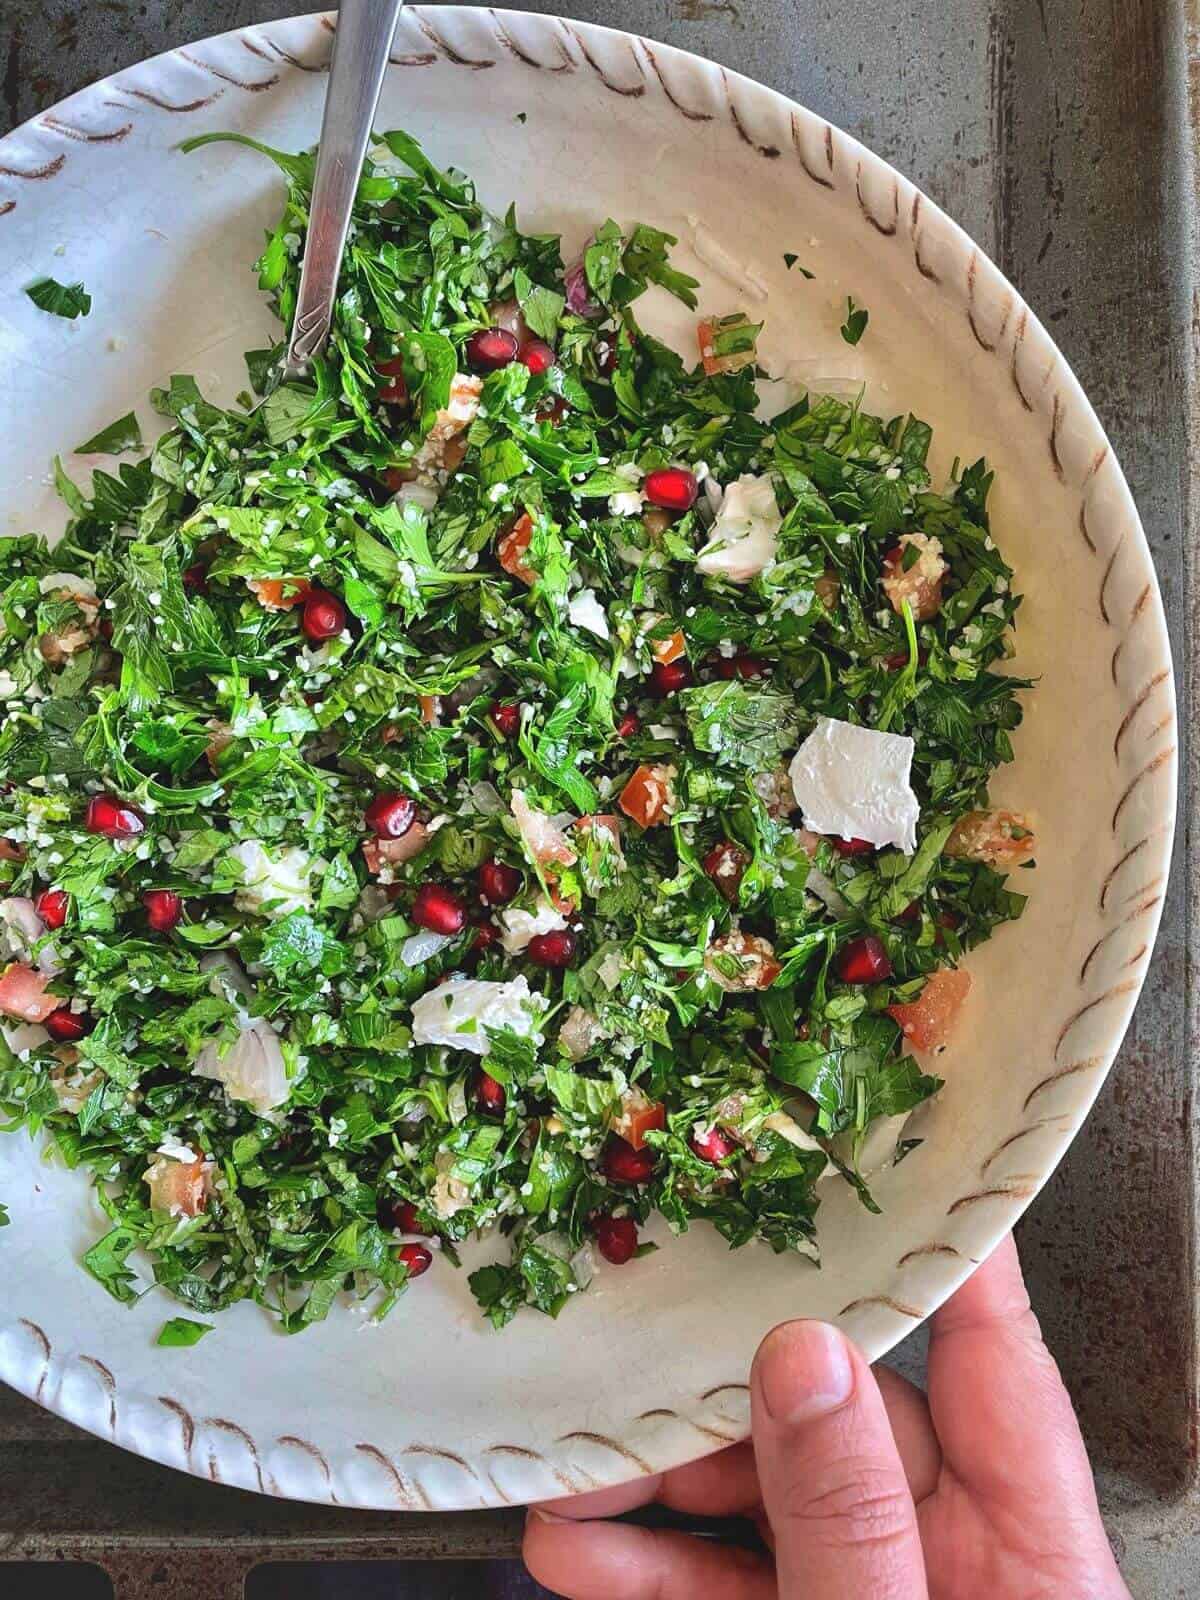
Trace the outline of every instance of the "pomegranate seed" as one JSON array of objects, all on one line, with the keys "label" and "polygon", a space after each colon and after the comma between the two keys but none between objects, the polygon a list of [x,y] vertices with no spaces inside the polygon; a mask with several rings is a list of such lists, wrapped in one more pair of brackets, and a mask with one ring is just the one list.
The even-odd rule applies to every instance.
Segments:
[{"label": "pomegranate seed", "polygon": [[527,949],[528,958],[537,965],[549,968],[563,968],[570,964],[576,951],[576,935],[569,930],[563,929],[537,935],[530,939]]},{"label": "pomegranate seed", "polygon": [[476,371],[495,371],[507,366],[517,357],[519,348],[516,336],[510,331],[500,328],[479,329],[467,341],[465,351],[468,362]]},{"label": "pomegranate seed", "polygon": [[736,1143],[724,1130],[714,1127],[703,1134],[690,1136],[688,1143],[691,1150],[699,1159],[714,1165],[720,1164],[731,1156],[737,1148]]},{"label": "pomegranate seed", "polygon": [[640,719],[631,711],[622,716],[616,727],[617,736],[623,739],[630,738],[640,730]]},{"label": "pomegranate seed", "polygon": [[418,1277],[428,1270],[433,1260],[432,1254],[425,1246],[415,1243],[406,1243],[396,1251],[396,1259],[406,1267],[409,1280]]},{"label": "pomegranate seed", "polygon": [[896,915],[892,920],[907,926],[915,925],[920,922],[921,914],[921,909],[919,901],[913,901],[904,910]]},{"label": "pomegranate seed", "polygon": [[208,568],[204,562],[196,562],[182,571],[182,582],[185,589],[191,593],[206,593]]},{"label": "pomegranate seed", "polygon": [[519,360],[536,376],[550,369],[555,364],[556,356],[552,347],[543,340],[534,338],[526,342],[519,352]]},{"label": "pomegranate seed", "polygon": [[416,818],[416,804],[410,797],[398,792],[389,791],[378,794],[364,810],[364,822],[379,839],[400,839],[409,832]]},{"label": "pomegranate seed", "polygon": [[409,397],[404,374],[403,359],[398,356],[376,363],[376,372],[389,381],[380,388],[378,398],[383,403],[403,406],[407,404]]},{"label": "pomegranate seed", "polygon": [[314,588],[305,601],[301,615],[301,626],[309,640],[318,643],[337,637],[346,626],[347,612],[340,599],[326,591]]},{"label": "pomegranate seed", "polygon": [[61,1006],[44,1019],[43,1025],[52,1039],[59,1043],[73,1043],[86,1036],[94,1025],[86,1013],[75,1013],[67,1006]]},{"label": "pomegranate seed", "polygon": [[601,1163],[604,1175],[612,1181],[639,1185],[649,1180],[653,1172],[656,1152],[648,1145],[637,1151],[623,1139],[614,1135],[609,1140],[604,1150]]},{"label": "pomegranate seed", "polygon": [[37,913],[47,930],[57,930],[64,926],[69,912],[70,897],[66,892],[56,889],[46,889],[38,896],[34,906]]},{"label": "pomegranate seed", "polygon": [[697,478],[691,472],[681,468],[665,468],[648,473],[643,484],[643,494],[650,503],[668,510],[683,512],[690,510],[696,500],[698,492]]},{"label": "pomegranate seed", "polygon": [[468,912],[466,904],[462,897],[446,885],[424,884],[417,890],[411,913],[412,920],[419,926],[443,935],[457,934],[466,926]]},{"label": "pomegranate seed", "polygon": [[611,1264],[622,1265],[628,1262],[635,1254],[638,1244],[637,1226],[634,1219],[625,1217],[597,1216],[591,1221],[599,1252]]},{"label": "pomegranate seed", "polygon": [[498,941],[499,933],[493,923],[484,921],[477,924],[471,947],[472,953],[480,954],[491,948]]},{"label": "pomegranate seed", "polygon": [[177,926],[183,916],[183,901],[179,894],[169,890],[158,889],[146,891],[142,897],[142,903],[147,915],[148,924],[153,931],[160,933],[169,933]]},{"label": "pomegranate seed", "polygon": [[385,1197],[380,1200],[377,1210],[377,1215],[381,1225],[404,1233],[426,1235],[429,1231],[422,1226],[415,1206],[412,1202],[397,1200],[391,1197]]},{"label": "pomegranate seed", "polygon": [[684,658],[667,663],[656,662],[650,671],[649,680],[653,692],[660,697],[665,697],[691,685],[693,675],[690,665]]},{"label": "pomegranate seed", "polygon": [[769,664],[761,658],[747,653],[741,653],[732,657],[717,657],[712,664],[716,677],[729,680],[736,678],[749,679],[761,678],[770,672]]},{"label": "pomegranate seed", "polygon": [[728,841],[722,841],[712,848],[703,858],[703,869],[723,896],[732,903],[737,899],[741,881],[750,859],[744,850]]},{"label": "pomegranate seed", "polygon": [[506,1091],[503,1085],[484,1071],[480,1071],[476,1079],[474,1090],[474,1097],[478,1110],[485,1115],[494,1116],[501,1116],[505,1109],[507,1098]]},{"label": "pomegranate seed", "polygon": [[489,709],[490,718],[499,733],[506,739],[515,736],[520,728],[521,713],[520,706],[514,703],[502,703],[497,701],[492,703]]},{"label": "pomegranate seed", "polygon": [[834,849],[841,855],[845,857],[853,857],[865,855],[873,852],[876,846],[870,841],[855,837],[846,838],[831,837],[830,841]]},{"label": "pomegranate seed", "polygon": [[536,414],[538,421],[547,423],[554,427],[559,427],[569,413],[569,407],[562,397],[557,395],[550,395],[543,400]]},{"label": "pomegranate seed", "polygon": [[845,944],[838,953],[836,964],[838,976],[846,983],[862,985],[883,981],[892,975],[893,968],[886,949],[880,939],[873,935],[864,935]]},{"label": "pomegranate seed", "polygon": [[523,876],[519,869],[493,859],[481,863],[479,870],[479,891],[484,901],[493,906],[503,905],[511,901],[521,888]]},{"label": "pomegranate seed", "polygon": [[143,819],[137,811],[114,796],[105,794],[92,797],[88,805],[85,820],[85,827],[88,832],[115,839],[136,837],[144,832],[145,826]]}]

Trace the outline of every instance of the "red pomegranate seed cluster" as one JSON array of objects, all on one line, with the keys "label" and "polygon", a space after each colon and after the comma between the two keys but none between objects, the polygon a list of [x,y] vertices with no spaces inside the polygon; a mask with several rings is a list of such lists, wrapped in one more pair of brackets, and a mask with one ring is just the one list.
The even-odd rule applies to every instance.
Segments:
[{"label": "red pomegranate seed cluster", "polygon": [[490,718],[499,733],[506,739],[514,737],[519,732],[521,717],[521,709],[516,703],[503,703],[494,701],[489,709]]},{"label": "red pomegranate seed cluster", "polygon": [[347,625],[348,614],[341,600],[324,590],[313,589],[304,602],[301,615],[301,626],[308,639],[315,643],[322,643],[338,636]]},{"label": "red pomegranate seed cluster", "polygon": [[636,1151],[627,1141],[613,1134],[606,1145],[601,1160],[602,1171],[611,1181],[627,1184],[639,1184],[647,1182],[653,1174],[655,1162],[655,1151],[648,1145]]},{"label": "red pomegranate seed cluster", "polygon": [[892,975],[893,968],[885,946],[876,935],[863,935],[842,946],[837,955],[835,964],[838,976],[847,984],[864,985],[882,982]]},{"label": "red pomegranate seed cluster", "polygon": [[418,1277],[428,1270],[432,1264],[433,1258],[431,1251],[424,1246],[414,1242],[403,1244],[396,1252],[396,1258],[407,1268],[409,1280]]},{"label": "red pomegranate seed cluster", "polygon": [[633,1218],[602,1215],[593,1218],[592,1227],[598,1248],[603,1258],[614,1265],[623,1265],[633,1258],[638,1246],[638,1235],[636,1223]]},{"label": "red pomegranate seed cluster", "polygon": [[142,897],[142,904],[146,914],[149,927],[155,932],[168,933],[178,925],[182,918],[184,906],[181,896],[174,891],[162,889],[146,891]]},{"label": "red pomegranate seed cluster", "polygon": [[114,840],[137,837],[145,831],[145,822],[138,811],[112,795],[104,794],[91,797],[85,816],[85,827],[88,832],[107,837]]},{"label": "red pomegranate seed cluster", "polygon": [[693,1134],[688,1141],[689,1147],[698,1158],[713,1165],[719,1165],[729,1158],[737,1148],[736,1141],[722,1129],[714,1127],[699,1135]]},{"label": "red pomegranate seed cluster", "polygon": [[491,1116],[502,1116],[506,1107],[507,1095],[504,1086],[489,1074],[481,1070],[477,1076],[474,1088],[474,1096],[477,1107],[483,1114]]},{"label": "red pomegranate seed cluster", "polygon": [[481,863],[478,876],[479,891],[483,901],[492,906],[501,906],[512,900],[521,888],[523,876],[519,869],[493,859]]},{"label": "red pomegranate seed cluster", "polygon": [[67,1005],[63,1005],[54,1011],[44,1019],[43,1025],[51,1038],[58,1043],[74,1043],[90,1033],[94,1025],[87,1013],[76,1013]]},{"label": "red pomegranate seed cluster", "polygon": [[653,471],[646,476],[642,486],[643,495],[651,504],[671,511],[686,512],[694,505],[698,494],[698,483],[694,474],[683,468],[672,467]]},{"label": "red pomegranate seed cluster", "polygon": [[685,688],[691,684],[693,676],[691,667],[687,660],[682,658],[668,663],[656,662],[651,669],[649,676],[650,687],[657,696],[664,698]]},{"label": "red pomegranate seed cluster", "polygon": [[369,804],[364,811],[364,823],[379,839],[399,839],[408,833],[416,819],[416,802],[406,794],[392,791],[379,793]]},{"label": "red pomegranate seed cluster", "polygon": [[530,939],[526,953],[529,959],[536,965],[552,969],[564,968],[570,964],[574,957],[577,943],[576,935],[568,929],[560,929],[537,935]]},{"label": "red pomegranate seed cluster", "polygon": [[453,935],[459,933],[467,925],[468,907],[463,897],[445,884],[423,884],[418,889],[412,907],[411,918],[419,926],[441,935]]},{"label": "red pomegranate seed cluster", "polygon": [[46,929],[52,931],[59,929],[65,925],[69,913],[70,899],[68,894],[58,889],[48,889],[41,892],[35,902],[35,910]]}]

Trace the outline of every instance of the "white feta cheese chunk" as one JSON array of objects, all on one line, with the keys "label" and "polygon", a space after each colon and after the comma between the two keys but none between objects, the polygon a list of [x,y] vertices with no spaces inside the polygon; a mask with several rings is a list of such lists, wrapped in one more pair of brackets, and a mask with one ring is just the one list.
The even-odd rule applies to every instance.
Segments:
[{"label": "white feta cheese chunk", "polygon": [[533,912],[515,908],[506,909],[499,915],[503,930],[500,942],[507,954],[516,955],[525,950],[533,938],[548,932],[567,928],[567,920],[547,901],[542,898]]},{"label": "white feta cheese chunk", "polygon": [[444,935],[428,930],[422,930],[406,939],[400,949],[401,959],[407,967],[413,968],[432,958],[453,941],[454,935]]},{"label": "white feta cheese chunk", "polygon": [[608,503],[610,515],[615,517],[622,516],[635,516],[641,513],[643,505],[643,497],[640,491],[634,489],[627,491],[620,491],[610,495]]},{"label": "white feta cheese chunk", "polygon": [[747,583],[774,562],[778,546],[778,534],[782,521],[770,476],[745,474],[726,486],[708,543],[697,556],[696,567],[703,574],[724,577],[735,583]]},{"label": "white feta cheese chunk", "polygon": [[522,1036],[530,1034],[536,1025],[534,1011],[544,1007],[544,998],[531,992],[526,979],[522,976],[507,982],[497,982],[457,977],[450,978],[420,997],[412,1006],[413,1041],[420,1045],[446,1045],[483,1057],[490,1050],[490,1042],[486,1030],[507,1028]]},{"label": "white feta cheese chunk", "polygon": [[568,616],[572,625],[591,632],[602,640],[609,640],[610,634],[606,614],[593,589],[587,587],[572,596],[568,605]]},{"label": "white feta cheese chunk", "polygon": [[227,854],[241,867],[244,882],[235,895],[235,904],[238,910],[281,917],[296,911],[310,909],[313,902],[313,891],[310,882],[312,859],[308,853],[296,846],[273,847],[270,853],[259,840],[246,840],[232,847]]},{"label": "white feta cheese chunk", "polygon": [[895,845],[909,855],[915,850],[919,803],[909,781],[914,745],[912,738],[861,727],[824,716],[793,758],[789,772],[796,801],[802,811],[805,828],[827,836],[864,839],[877,847]]},{"label": "white feta cheese chunk", "polygon": [[279,1038],[264,1018],[247,1018],[242,1021],[238,1036],[230,1046],[216,1039],[202,1048],[193,1066],[192,1075],[220,1082],[229,1098],[246,1103],[260,1115],[265,1115],[284,1104],[289,1096],[289,1083]]}]

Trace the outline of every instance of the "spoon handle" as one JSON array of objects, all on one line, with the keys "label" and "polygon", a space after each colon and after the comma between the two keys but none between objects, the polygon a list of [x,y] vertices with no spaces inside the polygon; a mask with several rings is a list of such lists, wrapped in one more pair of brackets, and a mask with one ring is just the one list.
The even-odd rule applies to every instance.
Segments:
[{"label": "spoon handle", "polygon": [[330,329],[339,273],[354,199],[369,140],[402,0],[342,0],[335,35],[296,310],[286,362],[287,376],[298,376],[324,344]]}]

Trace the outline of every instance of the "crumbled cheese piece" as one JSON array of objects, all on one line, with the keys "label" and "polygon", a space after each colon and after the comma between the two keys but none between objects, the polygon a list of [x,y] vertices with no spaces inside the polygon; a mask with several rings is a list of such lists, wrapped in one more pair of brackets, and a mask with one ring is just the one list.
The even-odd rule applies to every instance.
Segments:
[{"label": "crumbled cheese piece", "polygon": [[501,943],[507,954],[515,956],[527,948],[532,938],[551,931],[567,928],[567,921],[547,900],[541,899],[533,912],[514,908],[504,910],[499,916],[503,929]]},{"label": "crumbled cheese piece", "polygon": [[482,1057],[488,1053],[491,1045],[486,1030],[507,1028],[523,1036],[529,1035],[535,1027],[534,1011],[545,1006],[542,997],[531,992],[526,979],[522,976],[508,982],[496,982],[456,977],[446,980],[414,1002],[412,1009],[414,1043],[421,1045],[448,1045]]},{"label": "crumbled cheese piece", "polygon": [[313,895],[309,879],[313,861],[308,853],[296,846],[283,846],[274,854],[269,853],[259,840],[246,840],[232,847],[227,854],[241,866],[244,882],[235,895],[235,906],[242,911],[279,917],[311,908]]},{"label": "crumbled cheese piece", "polygon": [[602,640],[609,640],[610,634],[606,614],[593,589],[587,587],[572,596],[568,605],[568,616],[572,625],[590,631]]},{"label": "crumbled cheese piece", "polygon": [[860,727],[837,719],[822,717],[792,760],[789,771],[796,801],[802,810],[805,827],[828,836],[865,839],[875,846],[898,845],[906,854],[915,851],[919,803],[909,781],[915,742],[909,737]]},{"label": "crumbled cheese piece", "polygon": [[778,546],[778,534],[782,521],[770,476],[744,474],[726,487],[709,541],[697,556],[696,567],[703,574],[725,577],[736,583],[747,583],[774,562]]},{"label": "crumbled cheese piece", "polygon": [[610,515],[615,517],[622,516],[635,516],[640,515],[643,505],[643,497],[640,491],[636,490],[615,492],[609,497],[608,506]]}]

